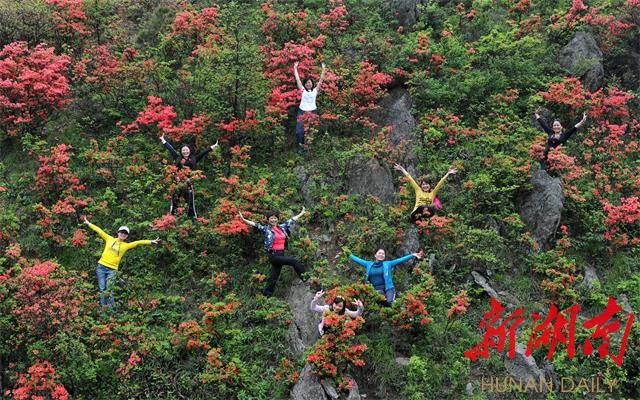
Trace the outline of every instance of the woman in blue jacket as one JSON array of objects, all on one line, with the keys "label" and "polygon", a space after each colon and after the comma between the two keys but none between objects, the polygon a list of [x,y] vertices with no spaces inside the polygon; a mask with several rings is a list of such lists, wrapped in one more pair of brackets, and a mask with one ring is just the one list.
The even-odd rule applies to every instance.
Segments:
[{"label": "woman in blue jacket", "polygon": [[395,289],[392,277],[392,271],[396,266],[413,258],[421,259],[423,255],[422,250],[418,253],[413,253],[393,260],[385,261],[386,254],[384,249],[378,249],[375,255],[375,261],[364,260],[351,254],[349,259],[366,268],[366,280],[372,284],[377,291],[385,296],[387,305],[391,305],[395,299]]}]

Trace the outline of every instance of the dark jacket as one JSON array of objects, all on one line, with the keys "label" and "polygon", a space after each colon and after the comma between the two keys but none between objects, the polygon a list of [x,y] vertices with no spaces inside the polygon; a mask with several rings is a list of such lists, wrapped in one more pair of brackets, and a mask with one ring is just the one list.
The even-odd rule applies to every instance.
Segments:
[{"label": "dark jacket", "polygon": [[544,119],[540,117],[537,120],[543,129],[548,135],[547,143],[545,148],[544,155],[546,159],[548,153],[551,148],[555,148],[565,143],[577,130],[575,125],[561,133],[560,137],[556,138],[553,129],[549,127]]},{"label": "dark jacket", "polygon": [[176,151],[168,141],[163,144],[169,151],[174,158],[174,163],[178,169],[180,169],[185,166],[189,167],[191,169],[196,169],[196,165],[207,153],[211,151],[211,147],[208,147],[204,150],[195,156],[191,154],[186,158]]}]

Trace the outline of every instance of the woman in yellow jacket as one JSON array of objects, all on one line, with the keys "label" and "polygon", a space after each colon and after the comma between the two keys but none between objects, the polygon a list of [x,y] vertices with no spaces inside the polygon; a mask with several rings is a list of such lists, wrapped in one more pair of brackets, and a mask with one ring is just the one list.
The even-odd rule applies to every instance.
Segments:
[{"label": "woman in yellow jacket", "polygon": [[456,173],[456,169],[451,168],[431,191],[431,183],[425,179],[422,179],[420,185],[418,185],[411,175],[400,164],[395,164],[393,168],[403,173],[408,179],[415,193],[415,202],[413,210],[410,217],[410,221],[414,223],[423,216],[429,218],[435,215],[436,208],[442,208],[439,206],[439,201],[436,196],[443,185],[447,177]]},{"label": "woman in yellow jacket", "polygon": [[[99,235],[105,242],[105,246],[96,270],[99,289],[100,291],[100,305],[105,306],[114,306],[115,300],[112,289],[118,267],[122,258],[127,251],[141,245],[157,244],[160,239],[135,241],[130,243],[125,242],[129,234],[129,228],[126,226],[121,226],[118,230],[116,239],[109,235],[96,225],[92,224],[85,218],[83,222]],[[109,297],[105,300],[105,296],[107,289],[109,292]]]}]

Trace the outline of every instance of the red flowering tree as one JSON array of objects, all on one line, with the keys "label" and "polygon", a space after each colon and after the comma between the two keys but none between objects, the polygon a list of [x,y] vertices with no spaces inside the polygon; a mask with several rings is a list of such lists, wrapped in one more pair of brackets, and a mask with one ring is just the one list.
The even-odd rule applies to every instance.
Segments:
[{"label": "red flowering tree", "polygon": [[69,332],[77,328],[76,322],[80,322],[82,311],[90,302],[86,289],[78,277],[61,269],[58,264],[52,261],[41,262],[37,259],[31,266],[27,266],[17,273],[13,273],[11,277],[2,283],[5,287],[9,288],[11,304],[5,303],[8,308],[3,311],[15,316],[15,331],[18,335],[19,341],[28,338],[42,338],[53,337],[59,332]]},{"label": "red flowering tree", "polygon": [[20,127],[26,125],[35,125],[46,120],[53,111],[65,108],[70,102],[69,72],[70,58],[65,55],[56,55],[53,48],[41,44],[31,50],[24,41],[5,45],[0,52],[0,124],[9,136],[16,136]]},{"label": "red flowering tree", "polygon": [[167,35],[166,39],[180,49],[194,56],[215,53],[219,51],[219,46],[223,41],[223,33],[219,25],[218,17],[219,11],[219,7],[208,7],[201,10],[196,10],[187,8],[177,14],[171,27],[171,32]]},{"label": "red flowering tree", "polygon": [[175,121],[177,114],[174,110],[173,106],[165,105],[162,99],[154,96],[147,96],[148,104],[133,122],[125,126],[120,125],[123,133],[135,133],[140,132],[142,128],[148,126],[155,127],[154,134],[166,135],[169,138],[179,142],[183,141],[187,137],[195,140],[197,146],[201,146],[204,144],[203,137],[203,133],[210,124],[210,119],[202,113],[191,118],[183,120],[178,124]]},{"label": "red flowering tree", "polygon": [[[41,226],[43,237],[51,238],[60,245],[65,239],[56,232],[59,228],[58,224],[65,219],[76,221],[76,216],[92,201],[90,197],[81,196],[81,192],[85,190],[85,186],[69,165],[71,158],[70,153],[72,146],[61,144],[52,148],[49,155],[38,155],[40,166],[36,174],[35,191],[41,195],[41,202],[34,207],[40,218],[35,224]],[[72,245],[76,246],[80,242],[75,241]]]}]

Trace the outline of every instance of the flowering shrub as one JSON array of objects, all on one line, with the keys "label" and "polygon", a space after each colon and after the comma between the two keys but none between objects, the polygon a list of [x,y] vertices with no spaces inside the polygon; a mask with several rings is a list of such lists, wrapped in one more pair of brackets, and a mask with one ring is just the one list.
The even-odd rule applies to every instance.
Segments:
[{"label": "flowering shrub", "polygon": [[91,33],[90,29],[85,25],[86,23],[87,17],[83,10],[83,0],[45,0],[45,3],[53,7],[52,16],[58,28],[67,36],[86,36]]},{"label": "flowering shrub", "polygon": [[88,298],[86,290],[74,275],[66,272],[56,263],[52,261],[41,262],[37,260],[31,266],[25,267],[16,275],[7,280],[6,285],[11,288],[12,296],[15,303],[8,312],[16,317],[15,327],[22,337],[28,336],[41,338],[54,336],[59,332],[72,331],[76,328],[74,322],[81,322],[76,318],[81,316],[82,309],[87,306]]},{"label": "flowering shrub", "polygon": [[426,300],[430,298],[432,294],[432,289],[435,283],[433,277],[427,274],[422,274],[420,283],[416,285],[405,295],[397,299],[393,304],[393,308],[391,311],[391,320],[393,324],[401,329],[408,331],[418,331],[424,329],[425,326],[432,322],[425,304]]},{"label": "flowering shrub", "polygon": [[56,400],[65,400],[69,399],[69,395],[65,387],[59,383],[60,379],[60,375],[47,360],[43,361],[37,359],[34,365],[30,366],[27,374],[19,373],[15,389],[8,390],[5,394],[11,396],[16,400],[44,399],[49,398]]},{"label": "flowering shrub", "polygon": [[4,46],[0,52],[0,82],[2,82],[2,95],[0,95],[0,124],[5,127],[7,133],[11,136],[17,136],[20,125],[29,124],[37,124],[45,121],[53,111],[63,109],[71,102],[68,69],[71,62],[70,56],[62,55],[56,55],[53,48],[40,45],[30,49],[25,42],[15,42]]},{"label": "flowering shrub", "polygon": [[282,359],[279,367],[276,371],[274,378],[277,381],[283,380],[287,383],[292,385],[298,382],[299,376],[299,371],[294,370],[295,366],[287,357],[283,358]]},{"label": "flowering shrub", "polygon": [[[230,149],[231,153],[230,167],[232,168],[231,173],[229,177],[221,177],[220,179],[224,186],[224,196],[218,199],[215,214],[216,214],[214,231],[224,235],[233,236],[250,233],[249,227],[237,217],[238,212],[242,212],[246,210],[250,210],[260,209],[260,201],[265,195],[266,191],[267,179],[263,178],[254,183],[248,182],[244,182],[241,177],[242,171],[245,169],[250,158],[249,154],[250,146],[241,146],[236,145]],[[251,211],[248,211],[246,218],[251,218]]]},{"label": "flowering shrub", "polygon": [[220,10],[216,7],[210,7],[199,10],[185,9],[177,14],[171,28],[171,32],[167,35],[167,39],[176,42],[186,50],[191,52],[192,55],[204,55],[219,51],[216,46],[223,41],[222,31],[219,27],[218,14]]},{"label": "flowering shrub", "polygon": [[120,125],[123,133],[138,133],[143,126],[155,125],[162,135],[166,135],[170,138],[181,143],[186,137],[193,138],[198,146],[203,145],[203,133],[210,123],[210,119],[202,113],[190,119],[182,120],[178,126],[174,121],[177,115],[172,106],[163,105],[163,99],[152,96],[147,96],[148,104],[143,111],[141,111],[135,121],[125,126]]},{"label": "flowering shrub", "polygon": [[468,307],[470,303],[470,299],[468,295],[465,290],[461,290],[458,295],[450,299],[453,304],[451,308],[448,310],[447,315],[450,318],[463,315],[467,312]]},{"label": "flowering shrub", "polygon": [[604,238],[613,244],[619,246],[626,246],[630,244],[636,247],[640,242],[640,231],[637,226],[640,219],[640,202],[637,196],[630,198],[622,198],[619,206],[614,205],[603,199],[603,206],[606,216],[604,223],[607,228],[604,234]]},{"label": "flowering shrub", "polygon": [[349,365],[357,367],[361,367],[365,365],[362,355],[367,348],[367,345],[355,343],[356,330],[360,328],[364,322],[363,317],[351,318],[346,315],[341,315],[331,312],[327,312],[324,316],[324,327],[325,333],[321,339],[317,341],[312,352],[307,358],[307,362],[313,366],[315,372],[318,376],[331,377],[335,378],[344,373]]}]

